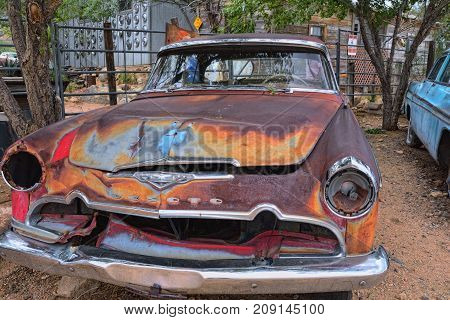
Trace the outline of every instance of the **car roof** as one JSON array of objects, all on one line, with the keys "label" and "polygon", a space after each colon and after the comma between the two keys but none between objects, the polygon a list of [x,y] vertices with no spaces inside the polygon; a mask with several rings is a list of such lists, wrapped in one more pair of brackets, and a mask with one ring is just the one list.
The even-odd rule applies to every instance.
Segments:
[{"label": "car roof", "polygon": [[180,48],[214,45],[240,45],[238,44],[281,45],[296,46],[314,48],[327,52],[326,44],[318,38],[310,36],[305,36],[294,34],[283,34],[261,33],[253,33],[251,34],[224,34],[209,36],[202,36],[195,38],[183,40],[172,44],[167,45],[161,48],[160,52]]}]

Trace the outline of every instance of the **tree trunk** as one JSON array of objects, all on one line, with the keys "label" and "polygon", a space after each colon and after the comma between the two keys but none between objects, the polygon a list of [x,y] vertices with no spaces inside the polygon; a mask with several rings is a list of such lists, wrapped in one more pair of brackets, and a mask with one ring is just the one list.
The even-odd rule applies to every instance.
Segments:
[{"label": "tree trunk", "polygon": [[[359,2],[353,9],[361,23],[361,34],[365,48],[375,68],[381,83],[382,94],[383,98],[383,121],[382,128],[385,130],[397,130],[399,117],[401,112],[403,101],[408,87],[410,74],[412,69],[414,59],[420,45],[426,38],[437,21],[448,13],[450,0],[436,0],[430,1],[426,7],[420,26],[415,36],[411,46],[405,55],[405,61],[402,69],[399,83],[395,91],[393,91],[392,84],[392,67],[395,54],[395,47],[390,49],[390,54],[386,64],[384,61],[383,49],[378,40],[380,36],[380,28],[374,25],[372,17],[373,13],[368,10],[367,2]],[[396,14],[395,23],[395,28],[393,33],[392,46],[395,46],[397,36],[402,18],[406,12],[407,8],[407,1],[403,1]]]},{"label": "tree trunk", "polygon": [[52,86],[49,67],[50,55],[48,32],[49,25],[57,8],[61,5],[61,0],[28,0],[23,2],[26,7],[26,19],[24,23],[22,13],[22,1],[8,0],[7,8],[13,41],[17,51],[27,92],[27,97],[32,118],[27,119],[7,87],[4,81],[0,81],[0,94],[2,98],[2,105],[16,135],[20,138],[61,119],[61,102],[57,97]]},{"label": "tree trunk", "polygon": [[382,86],[383,109],[383,117],[382,128],[389,131],[391,130],[395,130],[397,129],[397,125],[394,121],[393,109],[394,109],[392,94],[391,88],[391,84],[389,82],[389,86],[387,87]]}]

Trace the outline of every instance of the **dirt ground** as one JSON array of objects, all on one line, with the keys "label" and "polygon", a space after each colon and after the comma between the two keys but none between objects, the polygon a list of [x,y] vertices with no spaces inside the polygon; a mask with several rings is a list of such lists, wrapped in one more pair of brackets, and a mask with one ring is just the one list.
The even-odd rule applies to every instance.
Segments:
[{"label": "dirt ground", "polygon": [[[450,200],[445,195],[446,187],[445,183],[446,173],[439,169],[425,149],[411,149],[405,145],[406,122],[402,118],[400,131],[367,135],[375,151],[383,176],[380,217],[377,228],[377,244],[384,246],[391,255],[391,266],[385,282],[374,288],[354,292],[354,299],[450,299],[450,285],[448,267],[450,263],[450,231],[449,226]],[[60,278],[31,270],[0,259],[0,299],[56,299],[57,284]],[[90,290],[79,295],[76,299],[139,299],[140,297],[121,288],[102,283],[98,289]],[[364,130],[380,127],[380,117],[360,112],[358,117]],[[296,299],[304,297],[296,295],[281,296],[250,296],[240,297],[218,296],[210,298],[255,298]],[[1,210],[9,203],[0,204],[0,224],[5,225],[9,217],[5,210]],[[0,184],[0,203],[8,200],[8,192]]]}]

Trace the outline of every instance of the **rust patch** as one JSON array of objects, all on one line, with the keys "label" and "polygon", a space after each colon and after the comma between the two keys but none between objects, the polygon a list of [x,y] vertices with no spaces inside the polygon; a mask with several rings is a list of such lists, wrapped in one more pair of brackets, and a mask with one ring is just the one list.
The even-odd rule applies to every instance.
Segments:
[{"label": "rust patch", "polygon": [[346,240],[347,249],[348,253],[352,255],[363,254],[371,251],[373,248],[375,236],[375,230],[378,214],[379,202],[377,201],[371,211],[368,215],[360,219],[348,221],[347,225]]}]

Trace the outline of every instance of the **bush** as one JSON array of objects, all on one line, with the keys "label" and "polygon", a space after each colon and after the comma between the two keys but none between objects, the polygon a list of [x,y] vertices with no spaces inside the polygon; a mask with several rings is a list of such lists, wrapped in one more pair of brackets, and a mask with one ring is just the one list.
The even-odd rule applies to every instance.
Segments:
[{"label": "bush", "polygon": [[385,131],[383,129],[379,128],[369,128],[371,129],[367,129],[365,132],[370,135],[374,135],[383,134]]},{"label": "bush", "polygon": [[73,82],[70,82],[67,86],[66,90],[65,91],[69,93],[72,93],[79,89],[80,89],[80,87],[77,83]]},{"label": "bush", "polygon": [[138,84],[138,80],[136,74],[130,73],[126,73],[128,74],[119,74],[117,77],[118,84],[125,84],[132,85],[136,85]]}]

